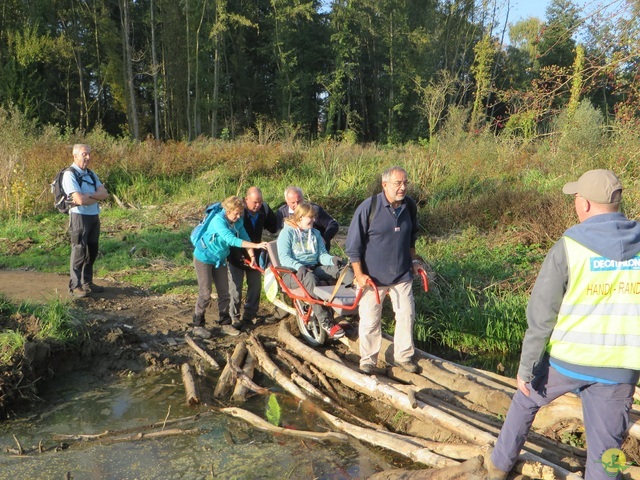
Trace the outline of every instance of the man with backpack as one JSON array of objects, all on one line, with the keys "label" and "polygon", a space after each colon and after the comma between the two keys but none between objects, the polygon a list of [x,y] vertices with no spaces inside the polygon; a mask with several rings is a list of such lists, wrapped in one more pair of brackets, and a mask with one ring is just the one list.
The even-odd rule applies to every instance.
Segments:
[{"label": "man with backpack", "polygon": [[[239,329],[243,324],[247,325],[254,322],[258,311],[261,292],[262,278],[261,272],[246,265],[245,260],[250,260],[250,254],[246,248],[231,247],[230,251],[228,268],[229,278],[229,289],[231,298],[230,313],[233,327]],[[258,187],[252,186],[247,191],[245,197],[245,207],[243,215],[244,227],[252,242],[257,243],[262,242],[262,233],[265,228],[274,235],[277,231],[277,216],[263,200],[262,192]],[[242,287],[246,274],[247,290],[243,314],[240,321],[240,308],[242,300]]]},{"label": "man with backpack", "polygon": [[73,149],[73,163],[64,173],[62,179],[62,188],[66,195],[65,201],[69,204],[69,228],[71,247],[69,293],[75,297],[83,297],[90,293],[100,293],[105,289],[93,283],[93,266],[98,253],[100,230],[100,224],[99,215],[100,211],[99,202],[108,198],[108,192],[95,173],[88,168],[91,158],[91,146],[84,144],[74,144]]},{"label": "man with backpack", "polygon": [[346,242],[346,252],[352,264],[356,282],[359,287],[366,287],[368,278],[374,282],[379,293],[380,303],[376,303],[375,295],[371,288],[366,289],[360,301],[359,310],[360,369],[363,373],[370,374],[377,372],[376,364],[382,338],[381,327],[382,302],[386,294],[390,296],[396,321],[394,337],[394,363],[410,373],[418,373],[418,366],[411,361],[414,353],[413,326],[415,315],[414,297],[412,290],[412,273],[417,275],[421,264],[415,250],[418,228],[416,203],[406,195],[408,183],[406,171],[399,167],[392,167],[382,173],[382,192],[363,201],[356,210],[348,231]]}]

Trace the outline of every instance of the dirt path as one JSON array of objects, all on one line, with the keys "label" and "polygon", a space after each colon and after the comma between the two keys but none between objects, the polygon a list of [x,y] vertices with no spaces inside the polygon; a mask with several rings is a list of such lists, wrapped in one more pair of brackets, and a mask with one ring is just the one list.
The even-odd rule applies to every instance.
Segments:
[{"label": "dirt path", "polygon": [[57,296],[66,296],[68,288],[67,284],[69,280],[68,276],[49,273],[42,273],[34,271],[10,270],[0,270],[0,292],[13,302],[17,303],[28,300],[39,302],[49,301]]}]

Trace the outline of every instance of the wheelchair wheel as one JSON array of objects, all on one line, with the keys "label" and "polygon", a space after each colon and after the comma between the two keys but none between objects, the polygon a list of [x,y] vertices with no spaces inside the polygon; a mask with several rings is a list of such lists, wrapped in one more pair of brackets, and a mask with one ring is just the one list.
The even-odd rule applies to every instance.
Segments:
[{"label": "wheelchair wheel", "polygon": [[[328,337],[327,332],[321,327],[320,323],[315,315],[312,311],[307,324],[304,320],[300,313],[296,313],[296,319],[299,330],[302,336],[309,345],[316,347],[324,344]],[[311,307],[310,305],[301,301],[296,299],[295,301],[297,309],[306,313]]]}]

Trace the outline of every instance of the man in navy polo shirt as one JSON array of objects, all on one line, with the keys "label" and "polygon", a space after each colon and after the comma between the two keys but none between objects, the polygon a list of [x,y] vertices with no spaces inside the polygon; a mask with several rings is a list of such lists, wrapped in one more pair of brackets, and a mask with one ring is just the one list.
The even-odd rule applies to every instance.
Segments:
[{"label": "man in navy polo shirt", "polygon": [[411,361],[414,353],[413,326],[415,315],[414,297],[412,290],[412,273],[417,275],[420,264],[415,250],[418,228],[416,203],[406,195],[408,183],[406,171],[399,167],[391,167],[382,174],[382,192],[363,201],[357,208],[349,228],[346,243],[346,252],[352,264],[357,285],[364,288],[370,278],[378,288],[380,304],[376,303],[374,292],[369,287],[362,296],[359,306],[360,371],[369,374],[374,373],[382,338],[381,325],[382,303],[385,296],[389,293],[395,315],[394,352],[394,363],[410,373],[418,373],[418,366]]}]

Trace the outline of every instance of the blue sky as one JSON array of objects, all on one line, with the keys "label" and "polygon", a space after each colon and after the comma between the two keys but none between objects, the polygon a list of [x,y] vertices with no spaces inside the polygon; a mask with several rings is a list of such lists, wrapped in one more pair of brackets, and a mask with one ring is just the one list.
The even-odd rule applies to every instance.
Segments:
[{"label": "blue sky", "polygon": [[547,7],[550,2],[549,0],[511,0],[511,6],[509,16],[509,23],[515,23],[531,16],[535,16],[543,20],[545,19],[545,12]]}]

